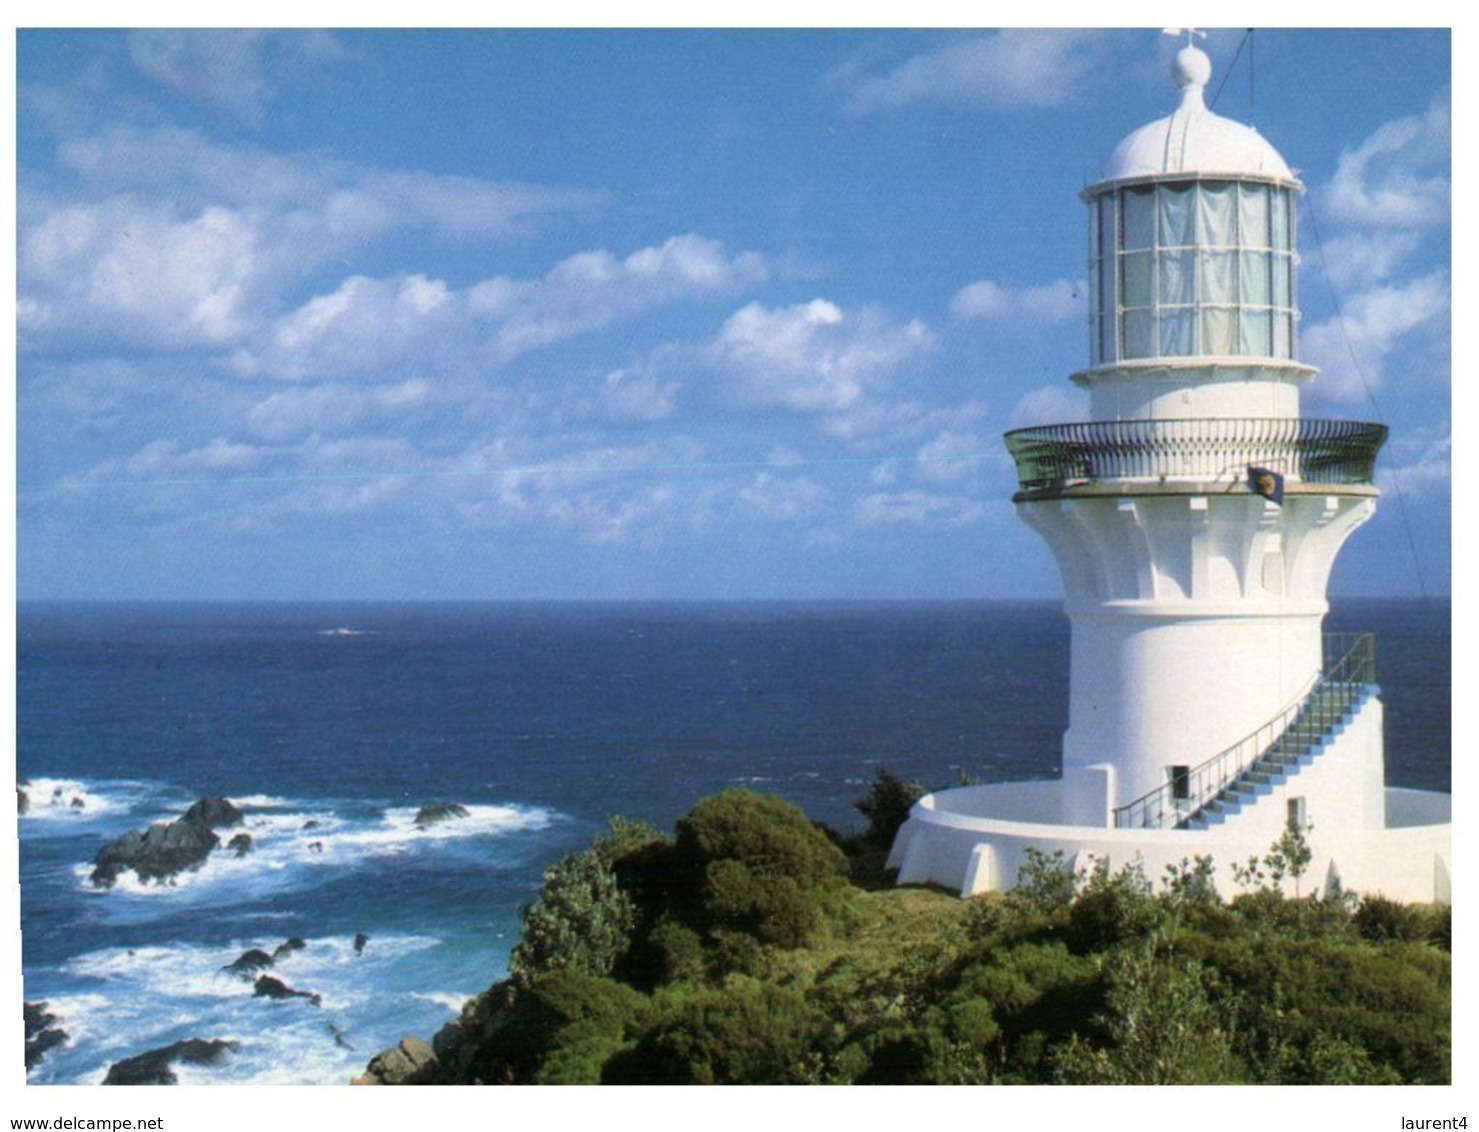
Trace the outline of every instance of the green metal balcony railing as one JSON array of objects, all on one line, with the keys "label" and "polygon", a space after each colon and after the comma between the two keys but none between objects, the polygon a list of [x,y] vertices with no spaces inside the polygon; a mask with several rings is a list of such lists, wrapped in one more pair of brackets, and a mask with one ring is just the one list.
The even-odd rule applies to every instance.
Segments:
[{"label": "green metal balcony railing", "polygon": [[1278,774],[1309,752],[1343,720],[1375,680],[1375,637],[1369,633],[1324,635],[1322,640],[1328,667],[1306,694],[1246,737],[1164,785],[1113,811],[1113,823],[1116,828],[1155,828],[1182,827],[1247,774],[1261,769]]},{"label": "green metal balcony railing", "polygon": [[1003,439],[1017,466],[1021,489],[1034,490],[1102,480],[1176,478],[1214,479],[1243,476],[1248,466],[1263,466],[1305,483],[1371,484],[1377,454],[1388,435],[1386,425],[1338,420],[1294,418],[1211,418],[1203,419],[1080,422],[1029,427],[1008,432]]}]

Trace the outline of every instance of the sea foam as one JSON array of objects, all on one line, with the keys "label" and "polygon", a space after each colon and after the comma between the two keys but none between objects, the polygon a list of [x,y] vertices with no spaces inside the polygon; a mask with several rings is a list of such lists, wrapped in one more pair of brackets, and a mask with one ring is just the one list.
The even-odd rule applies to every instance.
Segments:
[{"label": "sea foam", "polygon": [[[397,807],[361,814],[324,809],[288,808],[302,803],[261,797],[243,800],[244,822],[239,826],[217,831],[222,843],[200,866],[157,881],[143,881],[131,870],[122,870],[112,888],[101,889],[91,883],[92,863],[78,863],[73,870],[79,886],[88,892],[149,899],[190,900],[207,898],[214,904],[250,902],[319,883],[338,871],[357,868],[374,859],[430,851],[452,842],[500,838],[545,829],[559,816],[549,809],[511,805],[473,804],[465,807],[467,814],[418,827],[416,807]],[[227,845],[241,832],[251,837],[251,848],[241,855]]]}]

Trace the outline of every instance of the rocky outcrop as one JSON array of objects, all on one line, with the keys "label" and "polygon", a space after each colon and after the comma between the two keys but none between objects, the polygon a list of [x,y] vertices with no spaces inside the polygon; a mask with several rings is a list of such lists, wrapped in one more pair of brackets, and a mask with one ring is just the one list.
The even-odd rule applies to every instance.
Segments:
[{"label": "rocky outcrop", "polygon": [[227,849],[234,852],[237,858],[243,857],[254,850],[253,840],[250,834],[242,832],[233,836],[227,844]]},{"label": "rocky outcrop", "polygon": [[30,806],[30,802],[29,795],[26,788],[30,785],[27,781],[23,780],[16,785],[18,814],[23,815],[28,813]]},{"label": "rocky outcrop", "polygon": [[305,949],[307,945],[305,940],[299,937],[291,937],[275,948],[273,954],[273,959],[279,959],[294,952]]},{"label": "rocky outcrop", "polygon": [[436,802],[420,807],[413,821],[417,827],[423,829],[448,820],[466,818],[470,814],[466,807],[456,803]]},{"label": "rocky outcrop", "polygon": [[228,800],[223,798],[202,798],[193,804],[179,820],[200,824],[212,829],[231,828],[242,824],[244,817],[240,810]]},{"label": "rocky outcrop", "polygon": [[23,1003],[25,1034],[25,1064],[27,1072],[40,1062],[47,1051],[70,1040],[67,1032],[56,1025],[58,1018],[47,1010],[47,1002]]},{"label": "rocky outcrop", "polygon": [[407,1037],[395,1048],[383,1052],[371,1059],[362,1075],[350,1083],[364,1085],[421,1084],[508,1084],[505,1065],[497,1062],[495,1052],[501,1047],[500,1038],[514,1022],[514,984],[503,980],[465,1003],[458,1018],[445,1025],[432,1039],[430,1058],[425,1055],[426,1042]]},{"label": "rocky outcrop", "polygon": [[251,976],[274,965],[274,956],[259,948],[253,948],[244,952],[236,960],[222,968],[223,971],[245,976]]},{"label": "rocky outcrop", "polygon": [[104,1080],[103,1085],[174,1085],[179,1079],[172,1068],[175,1063],[210,1065],[221,1063],[238,1046],[235,1042],[220,1040],[188,1039],[114,1063],[110,1068]]},{"label": "rocky outcrop", "polygon": [[361,932],[356,934],[353,944],[354,951],[357,955],[362,953],[370,938],[367,934]]},{"label": "rocky outcrop", "polygon": [[274,976],[261,974],[254,982],[254,997],[264,997],[278,1000],[292,998],[306,998],[314,1007],[321,1006],[321,996],[317,994],[298,990],[293,988]]},{"label": "rocky outcrop", "polygon": [[405,1037],[398,1045],[375,1056],[369,1063],[365,1073],[350,1082],[355,1085],[399,1085],[432,1083],[426,1079],[436,1069],[436,1054],[432,1046],[419,1038]]},{"label": "rocky outcrop", "polygon": [[94,859],[92,883],[101,887],[111,887],[124,869],[131,869],[142,881],[167,880],[184,871],[198,869],[221,842],[214,830],[238,825],[244,820],[241,812],[227,799],[200,799],[176,821],[156,823],[145,830],[133,830],[102,848]]}]

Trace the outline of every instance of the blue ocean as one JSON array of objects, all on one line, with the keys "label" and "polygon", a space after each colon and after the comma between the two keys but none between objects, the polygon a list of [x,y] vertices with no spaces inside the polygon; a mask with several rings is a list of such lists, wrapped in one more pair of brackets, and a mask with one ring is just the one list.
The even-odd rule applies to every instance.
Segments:
[{"label": "blue ocean", "polygon": [[[184,1038],[233,1039],[238,1050],[221,1066],[176,1066],[182,1083],[344,1083],[406,1033],[428,1037],[504,972],[522,905],[537,893],[542,871],[623,814],[667,828],[699,798],[737,784],[777,793],[843,831],[861,824],[851,806],[881,767],[931,786],[1055,775],[1067,709],[1068,625],[1055,602],[894,604],[22,605],[18,613],[18,774],[25,779],[30,811],[19,819],[25,999],[46,1002],[70,1037],[30,1072],[31,1083],[99,1083],[113,1062]],[[1326,627],[1375,630],[1387,723],[1388,784],[1450,789],[1450,610],[1446,602],[1337,602]],[[97,850],[129,830],[177,817],[198,797],[230,797],[244,813],[254,850],[241,858],[223,849],[173,883],[95,888],[88,879]],[[250,947],[272,951],[291,937],[305,943],[276,962],[275,976],[320,1000],[254,998],[252,981],[224,969]],[[417,808],[438,801],[466,806],[466,817],[418,829]]]}]

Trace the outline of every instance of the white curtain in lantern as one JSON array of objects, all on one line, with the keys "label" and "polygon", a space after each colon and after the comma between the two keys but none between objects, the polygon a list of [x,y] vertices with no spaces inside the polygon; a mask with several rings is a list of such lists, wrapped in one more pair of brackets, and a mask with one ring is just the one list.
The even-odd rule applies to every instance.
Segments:
[{"label": "white curtain in lantern", "polygon": [[1159,304],[1164,305],[1186,305],[1194,303],[1196,299],[1195,272],[1195,251],[1170,251],[1160,253],[1158,279]]},{"label": "white curtain in lantern", "polygon": [[1203,307],[1201,313],[1202,339],[1200,349],[1200,353],[1211,356],[1232,356],[1238,353],[1237,346],[1237,320],[1235,310],[1227,308]]},{"label": "white curtain in lantern", "polygon": [[1244,356],[1265,357],[1271,354],[1270,340],[1271,324],[1270,312],[1266,310],[1245,310],[1241,312],[1239,320],[1239,354]]},{"label": "white curtain in lantern", "polygon": [[1239,234],[1238,243],[1243,247],[1261,248],[1269,246],[1269,187],[1264,185],[1239,184]]},{"label": "white curtain in lantern", "polygon": [[1291,250],[1289,214],[1290,197],[1288,192],[1283,190],[1275,190],[1272,196],[1271,221],[1272,245],[1276,250],[1285,251]]},{"label": "white curtain in lantern", "polygon": [[1154,325],[1151,312],[1147,310],[1126,312],[1124,316],[1123,343],[1122,356],[1126,358],[1142,358],[1155,356]]},{"label": "white curtain in lantern", "polygon": [[1197,243],[1204,247],[1225,247],[1236,245],[1236,188],[1232,183],[1204,182],[1199,185],[1197,219]]},{"label": "white curtain in lantern", "polygon": [[1164,248],[1173,247],[1189,247],[1195,243],[1195,207],[1196,193],[1194,187],[1189,185],[1159,186],[1157,194],[1159,206],[1159,246]]},{"label": "white curtain in lantern", "polygon": [[1237,256],[1235,252],[1225,251],[1209,251],[1201,253],[1201,274],[1199,302],[1211,304],[1233,305],[1238,302]]},{"label": "white curtain in lantern", "polygon": [[1179,357],[1192,356],[1197,352],[1195,341],[1195,307],[1163,309],[1160,315],[1160,355],[1164,357]]},{"label": "white curtain in lantern", "polygon": [[1123,247],[1127,250],[1149,249],[1155,245],[1155,194],[1149,187],[1126,191],[1123,197]]},{"label": "white curtain in lantern", "polygon": [[1240,273],[1240,300],[1244,305],[1267,306],[1270,301],[1270,258],[1267,252],[1243,250],[1239,255]]}]

